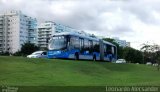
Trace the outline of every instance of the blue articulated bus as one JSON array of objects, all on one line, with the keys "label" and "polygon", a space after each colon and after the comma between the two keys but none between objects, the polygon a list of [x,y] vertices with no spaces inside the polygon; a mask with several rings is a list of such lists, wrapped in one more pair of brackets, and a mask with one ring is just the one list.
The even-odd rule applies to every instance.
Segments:
[{"label": "blue articulated bus", "polygon": [[48,56],[48,58],[63,58],[79,60],[79,59],[92,60],[96,61],[97,60],[111,61],[115,61],[117,58],[117,47],[111,43],[106,41],[104,41],[95,37],[92,37],[80,34],[81,33],[74,33],[64,32],[62,33],[57,33],[52,36],[49,41],[48,48],[49,49],[47,54]]}]

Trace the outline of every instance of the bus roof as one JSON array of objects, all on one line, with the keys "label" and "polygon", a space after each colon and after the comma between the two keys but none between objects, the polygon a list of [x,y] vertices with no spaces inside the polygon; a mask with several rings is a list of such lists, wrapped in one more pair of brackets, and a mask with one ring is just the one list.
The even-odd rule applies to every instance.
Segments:
[{"label": "bus roof", "polygon": [[[65,35],[69,35],[76,36],[84,38],[91,40],[97,41],[102,40],[100,38],[92,37],[87,35],[83,35],[79,33],[71,32],[63,32],[59,33],[55,33],[53,36]],[[111,45],[117,47],[115,45],[107,41],[104,41],[103,39],[103,43]]]},{"label": "bus roof", "polygon": [[73,32],[64,32],[60,33],[57,33],[52,36],[65,35],[69,35],[76,36],[88,39],[96,41],[100,41],[99,40],[98,38],[94,38],[87,35],[83,35],[79,33]]},{"label": "bus roof", "polygon": [[103,41],[105,40],[102,41],[106,44],[108,44],[116,47],[117,46],[107,41]]}]

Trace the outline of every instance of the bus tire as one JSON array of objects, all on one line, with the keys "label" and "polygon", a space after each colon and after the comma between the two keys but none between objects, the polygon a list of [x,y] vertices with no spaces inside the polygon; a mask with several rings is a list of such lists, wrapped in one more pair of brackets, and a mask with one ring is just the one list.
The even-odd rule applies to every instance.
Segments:
[{"label": "bus tire", "polygon": [[96,61],[96,55],[93,56],[93,61]]},{"label": "bus tire", "polygon": [[75,54],[75,60],[79,60],[79,55],[77,51]]}]

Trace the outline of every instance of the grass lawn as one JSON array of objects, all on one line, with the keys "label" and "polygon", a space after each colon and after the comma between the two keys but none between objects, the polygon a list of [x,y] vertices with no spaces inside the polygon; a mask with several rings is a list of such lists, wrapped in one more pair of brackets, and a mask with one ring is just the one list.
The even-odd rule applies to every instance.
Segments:
[{"label": "grass lawn", "polygon": [[157,71],[156,67],[143,65],[129,64],[118,64],[103,62],[83,61],[66,60],[54,59],[30,59],[22,57],[12,57],[0,56],[0,85],[19,86],[107,86],[105,85],[112,86],[159,86],[160,84],[160,72]]}]

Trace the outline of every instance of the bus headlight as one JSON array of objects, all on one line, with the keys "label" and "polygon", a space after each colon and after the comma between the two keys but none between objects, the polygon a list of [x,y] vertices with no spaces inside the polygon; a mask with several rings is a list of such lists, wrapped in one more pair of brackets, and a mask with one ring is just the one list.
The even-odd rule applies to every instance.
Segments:
[{"label": "bus headlight", "polygon": [[57,51],[56,54],[61,54],[61,51]]}]

